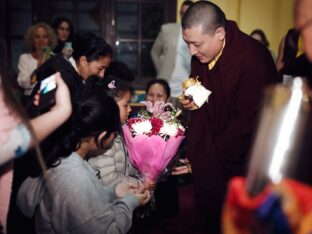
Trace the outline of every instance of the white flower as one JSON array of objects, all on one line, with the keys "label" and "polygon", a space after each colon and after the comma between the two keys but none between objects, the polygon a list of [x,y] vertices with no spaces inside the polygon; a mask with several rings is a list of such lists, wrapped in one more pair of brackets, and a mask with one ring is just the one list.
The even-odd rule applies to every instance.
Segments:
[{"label": "white flower", "polygon": [[178,128],[182,130],[184,133],[185,131],[185,129],[180,123]]},{"label": "white flower", "polygon": [[162,135],[176,136],[178,132],[178,127],[176,123],[166,123],[166,121],[162,127],[159,132],[161,136]]},{"label": "white flower", "polygon": [[147,120],[145,121],[134,123],[131,125],[134,135],[139,135],[146,134],[150,133],[152,129],[152,125],[151,125],[150,121]]}]

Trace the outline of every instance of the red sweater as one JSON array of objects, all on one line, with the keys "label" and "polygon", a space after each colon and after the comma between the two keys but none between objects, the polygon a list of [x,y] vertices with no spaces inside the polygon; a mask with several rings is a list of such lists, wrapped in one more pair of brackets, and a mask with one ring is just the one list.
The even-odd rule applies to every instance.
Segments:
[{"label": "red sweater", "polygon": [[205,103],[199,110],[192,111],[191,122],[188,131],[187,138],[188,142],[187,149],[187,154],[192,164],[195,189],[195,193],[197,204],[204,211],[215,215],[221,211],[222,202],[226,191],[226,184],[231,177],[245,174],[248,158],[248,154],[256,127],[258,114],[261,107],[262,93],[265,86],[271,83],[277,82],[279,78],[276,70],[275,65],[269,52],[264,46],[239,30],[235,22],[228,20],[226,30],[226,36],[225,45],[222,54],[213,68],[209,71],[207,64],[200,63],[196,57],[192,57],[191,70],[191,76],[194,77],[198,76],[203,85],[212,92],[207,103]]}]

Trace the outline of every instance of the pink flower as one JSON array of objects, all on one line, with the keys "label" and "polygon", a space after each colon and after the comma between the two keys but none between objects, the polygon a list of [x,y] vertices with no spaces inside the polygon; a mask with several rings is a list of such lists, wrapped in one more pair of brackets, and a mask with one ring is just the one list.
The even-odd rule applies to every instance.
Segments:
[{"label": "pink flower", "polygon": [[148,135],[146,136],[158,135],[162,137],[166,142],[170,136],[182,136],[185,130],[177,118],[180,112],[179,109],[174,108],[171,103],[165,103],[162,101],[156,101],[153,105],[153,103],[149,101],[145,101],[141,103],[143,103],[146,105],[146,109],[141,109],[138,114],[138,117],[129,119],[127,123],[132,133],[132,136],[141,135]]},{"label": "pink flower", "polygon": [[170,111],[165,111],[167,112],[163,112],[159,117],[161,119],[165,121],[169,121],[171,119],[171,115]]},{"label": "pink flower", "polygon": [[155,182],[159,176],[164,170],[168,164],[172,159],[175,155],[184,137],[185,136],[171,137],[166,141],[159,135],[154,135],[150,136],[146,135],[138,135],[133,137],[129,128],[126,124],[122,127],[130,159],[133,165],[141,172],[145,179]]},{"label": "pink flower", "polygon": [[165,103],[162,101],[157,101],[153,104],[152,102],[148,101],[144,101],[140,103],[142,103],[146,105],[146,108],[148,112],[153,113],[151,114],[155,117],[158,117],[162,115],[164,113],[165,107],[166,107],[170,106],[172,109],[172,104],[170,103]]}]

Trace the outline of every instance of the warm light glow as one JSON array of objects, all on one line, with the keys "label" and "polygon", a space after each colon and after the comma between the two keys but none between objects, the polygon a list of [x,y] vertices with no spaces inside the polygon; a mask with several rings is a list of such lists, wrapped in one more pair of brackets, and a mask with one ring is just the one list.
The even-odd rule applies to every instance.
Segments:
[{"label": "warm light glow", "polygon": [[301,79],[297,77],[298,78],[294,78],[292,90],[292,94],[283,119],[281,125],[281,130],[278,136],[276,145],[273,152],[272,162],[270,163],[269,172],[269,176],[273,183],[279,183],[283,176],[283,170],[284,164],[287,160],[287,151],[289,150],[291,142],[291,138],[293,134],[299,111],[301,102],[303,97],[302,88],[303,83]]}]

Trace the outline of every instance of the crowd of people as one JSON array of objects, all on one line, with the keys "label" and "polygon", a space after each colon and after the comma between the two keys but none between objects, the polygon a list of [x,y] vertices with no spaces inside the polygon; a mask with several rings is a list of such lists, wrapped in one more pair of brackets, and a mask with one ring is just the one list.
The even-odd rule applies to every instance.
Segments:
[{"label": "crowd of people", "polygon": [[[239,30],[236,22],[227,19],[223,11],[211,1],[184,1],[181,7],[181,23],[164,24],[152,47],[151,56],[157,71],[157,78],[149,82],[145,90],[146,100],[152,103],[160,102],[172,102],[183,109],[187,124],[186,138],[181,147],[186,150],[180,166],[176,166],[166,180],[153,186],[142,183],[139,171],[131,164],[121,127],[133,113],[130,104],[134,90],[131,84],[135,77],[123,62],[113,61],[113,48],[102,38],[92,33],[74,35],[72,23],[66,17],[58,17],[51,25],[41,22],[30,26],[25,36],[29,51],[19,57],[17,81],[23,93],[19,101],[11,88],[7,50],[4,40],[0,40],[0,128],[0,233],[88,233],[136,233],[136,226],[149,217],[141,217],[140,223],[136,219],[143,211],[152,207],[153,215],[147,213],[143,216],[174,216],[180,211],[176,175],[191,173],[196,206],[203,224],[201,233],[222,234],[222,211],[229,181],[236,176],[246,176],[251,146],[256,129],[264,90],[268,86],[281,83],[285,76],[301,76],[312,77],[312,3],[308,0],[296,0],[294,7],[294,26],[282,40],[276,62],[264,32],[258,28],[248,35]],[[196,77],[205,88],[212,92],[209,98],[200,108],[194,108],[195,104],[191,97],[178,102],[177,97],[183,92],[182,83],[189,77]],[[40,83],[52,75],[55,79],[56,87],[52,104],[47,108],[41,108],[43,97]],[[298,53],[298,41],[302,41],[303,53]]]}]

